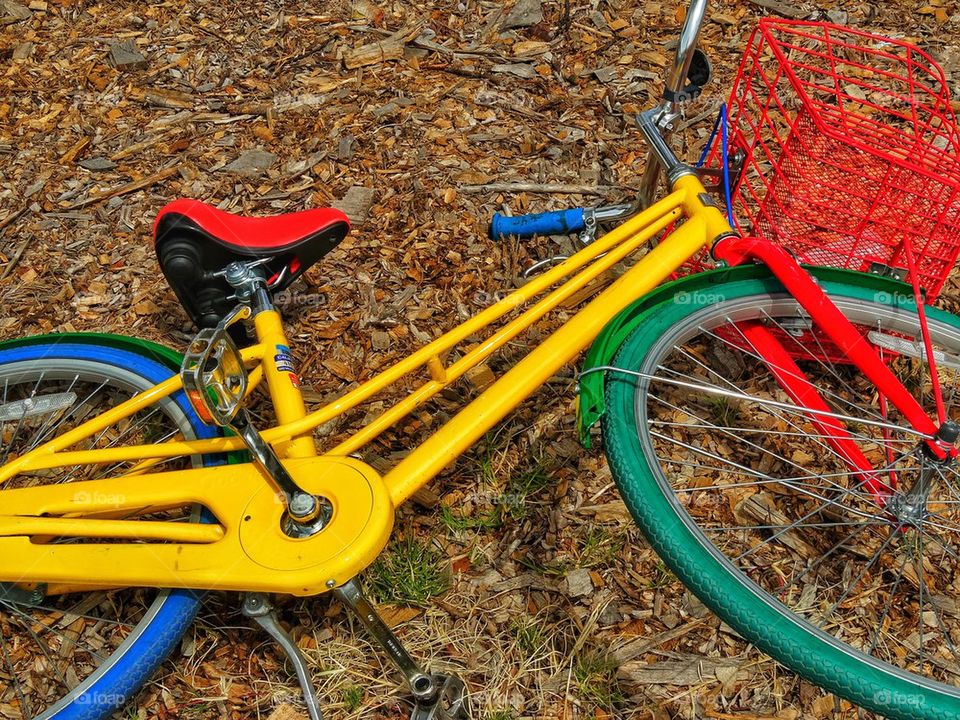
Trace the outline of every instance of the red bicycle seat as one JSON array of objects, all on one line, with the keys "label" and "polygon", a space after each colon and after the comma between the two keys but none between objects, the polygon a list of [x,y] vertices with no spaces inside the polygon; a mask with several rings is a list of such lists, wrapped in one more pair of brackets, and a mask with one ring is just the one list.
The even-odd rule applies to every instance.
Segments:
[{"label": "red bicycle seat", "polygon": [[234,293],[224,280],[213,275],[235,261],[271,258],[264,266],[269,280],[274,283],[273,291],[285,288],[341,241],[350,229],[346,214],[331,207],[265,217],[251,217],[232,214],[196,200],[178,199],[161,209],[154,224],[154,243],[161,269],[185,309],[199,327],[212,327],[236,304],[226,299]]},{"label": "red bicycle seat", "polygon": [[343,235],[349,227],[349,221],[344,213],[334,208],[324,208],[264,217],[252,217],[233,214],[199,201],[188,199],[177,199],[160,210],[154,225],[154,234],[157,242],[161,242],[167,235],[183,225],[189,225],[191,230],[200,231],[209,239],[234,250],[245,257],[260,257],[269,256],[281,251],[293,251],[303,244],[311,243],[318,235],[327,233],[334,226],[342,224]]}]

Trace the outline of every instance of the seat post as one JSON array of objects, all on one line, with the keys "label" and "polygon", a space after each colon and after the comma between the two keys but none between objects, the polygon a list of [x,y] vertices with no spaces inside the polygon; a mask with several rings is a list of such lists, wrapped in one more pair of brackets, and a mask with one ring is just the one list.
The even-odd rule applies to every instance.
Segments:
[{"label": "seat post", "polygon": [[[262,270],[258,267],[242,262],[233,262],[224,270],[224,278],[235,291],[238,301],[251,307],[257,343],[263,349],[261,361],[269,393],[280,425],[304,418],[307,413],[288,340],[284,331],[281,317],[272,302]],[[317,455],[316,446],[312,435],[304,435],[278,445],[277,450],[282,457],[313,457]]]},{"label": "seat post", "polygon": [[[307,412],[300,388],[300,381],[295,369],[294,362],[283,328],[281,317],[275,309],[258,312],[254,317],[254,322],[258,343],[263,349],[262,363],[265,377],[279,423],[284,424],[298,420],[306,416]],[[293,439],[277,447],[280,454],[289,457],[312,457],[317,455],[314,439],[311,434]]]}]

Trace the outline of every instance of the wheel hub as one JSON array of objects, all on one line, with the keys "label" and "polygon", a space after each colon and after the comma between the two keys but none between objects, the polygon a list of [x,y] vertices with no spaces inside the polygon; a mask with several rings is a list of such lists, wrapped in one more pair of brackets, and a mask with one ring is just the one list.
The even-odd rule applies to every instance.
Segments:
[{"label": "wheel hub", "polygon": [[[943,460],[933,457],[925,445],[921,445],[915,452],[921,463],[920,472],[915,482],[893,496],[888,503],[888,509],[899,522],[918,527],[927,519],[929,513],[927,509],[930,496],[935,487],[942,481],[943,472],[958,462],[953,453],[949,453]],[[936,439],[943,446],[954,446],[960,433],[960,427],[955,422],[947,420],[938,431]]]}]

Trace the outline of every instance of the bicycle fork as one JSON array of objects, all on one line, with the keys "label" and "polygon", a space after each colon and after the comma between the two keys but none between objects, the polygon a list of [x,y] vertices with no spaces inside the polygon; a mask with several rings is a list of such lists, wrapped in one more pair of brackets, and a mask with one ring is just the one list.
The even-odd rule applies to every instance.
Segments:
[{"label": "bicycle fork", "polygon": [[[937,426],[882,359],[863,335],[829,299],[824,291],[784,248],[764,239],[729,236],[717,241],[712,250],[715,257],[735,266],[751,260],[762,262],[799,303],[818,327],[903,415],[915,431],[923,435],[922,448],[935,463],[956,460],[958,451],[954,444],[960,434],[960,426],[949,419]],[[772,372],[788,396],[801,407],[811,411],[806,414],[814,427],[845,462],[882,506],[887,504],[895,489],[895,477],[888,483],[879,478],[876,468],[864,455],[843,424],[835,415],[780,341],[759,321],[750,321],[734,324]]]}]

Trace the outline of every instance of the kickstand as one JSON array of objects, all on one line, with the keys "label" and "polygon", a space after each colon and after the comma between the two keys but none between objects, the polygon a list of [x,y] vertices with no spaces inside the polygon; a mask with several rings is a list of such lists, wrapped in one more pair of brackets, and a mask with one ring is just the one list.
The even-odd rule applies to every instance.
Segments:
[{"label": "kickstand", "polygon": [[469,720],[466,690],[463,681],[453,675],[428,674],[415,663],[405,648],[363,594],[355,580],[351,580],[333,591],[336,597],[354,612],[364,627],[404,676],[414,696],[415,708],[410,720]]},{"label": "kickstand", "polygon": [[243,598],[242,613],[256,622],[281,646],[293,666],[303,694],[309,716],[313,720],[322,720],[322,714],[317,701],[315,688],[308,670],[306,660],[298,647],[279,623],[276,612],[265,595],[261,593],[246,593]]}]

